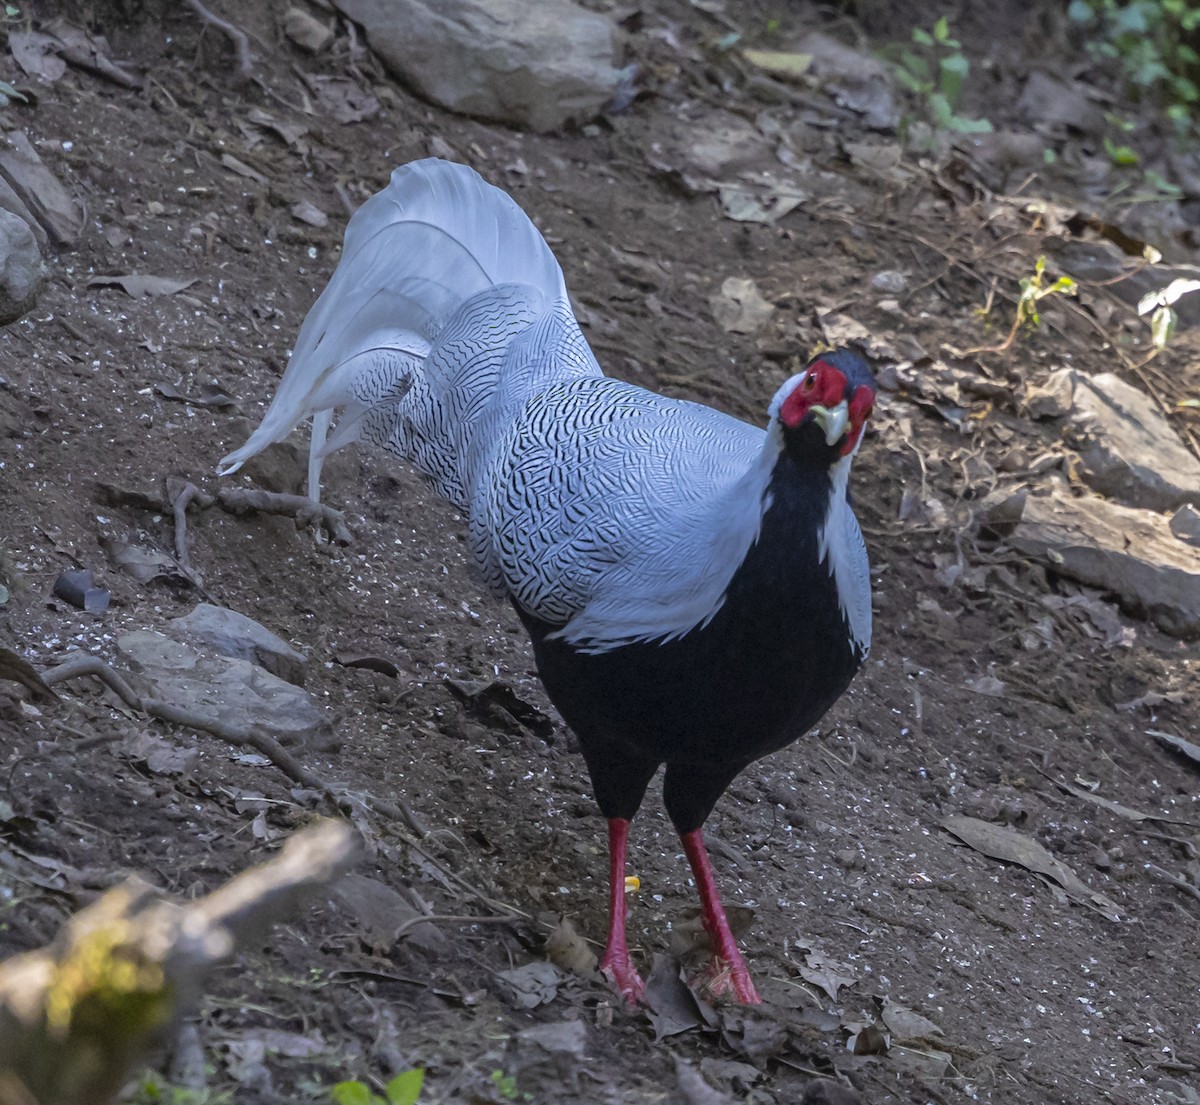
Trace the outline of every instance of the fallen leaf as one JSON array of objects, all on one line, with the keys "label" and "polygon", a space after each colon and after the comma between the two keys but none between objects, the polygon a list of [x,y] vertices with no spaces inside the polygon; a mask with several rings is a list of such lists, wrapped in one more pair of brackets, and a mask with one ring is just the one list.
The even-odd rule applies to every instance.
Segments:
[{"label": "fallen leaf", "polygon": [[143,730],[126,740],[123,745],[123,751],[132,762],[144,764],[147,770],[153,775],[172,776],[186,774],[197,762],[199,755],[198,750],[182,748]]},{"label": "fallen leaf", "polygon": [[512,722],[527,729],[535,735],[544,738],[553,734],[554,724],[550,718],[535,706],[522,698],[505,682],[498,680],[487,683],[454,679],[446,679],[447,686],[474,710],[479,711],[486,720],[498,720],[512,728]]},{"label": "fallen leaf", "polygon": [[587,1029],[581,1020],[568,1020],[538,1025],[518,1031],[517,1038],[520,1045],[533,1046],[549,1055],[570,1057],[579,1060],[584,1059],[584,1051],[587,1039]]},{"label": "fallen leaf", "polygon": [[734,221],[770,224],[778,221],[808,199],[808,194],[798,189],[776,184],[755,185],[738,183],[718,183],[717,188],[718,198],[724,214]]},{"label": "fallen leaf", "polygon": [[155,550],[136,547],[114,538],[102,538],[102,545],[115,566],[135,578],[138,582],[145,583],[159,579],[172,584],[186,583],[195,586],[195,580],[182,570],[175,560],[166,554]]},{"label": "fallen leaf", "polygon": [[743,51],[743,55],[748,62],[772,75],[786,80],[799,81],[806,75],[813,62],[813,54],[803,53],[748,49]]},{"label": "fallen leaf", "polygon": [[1160,693],[1151,691],[1126,702],[1115,705],[1115,709],[1126,711],[1133,711],[1142,707],[1152,708],[1164,704],[1179,704],[1186,701],[1187,696],[1185,692],[1181,691]]},{"label": "fallen leaf", "polygon": [[709,303],[714,317],[721,327],[731,333],[753,334],[769,321],[775,310],[774,306],[762,296],[754,281],[747,278],[729,277],[723,283],[719,292],[710,297]]},{"label": "fallen leaf", "polygon": [[1087,886],[1068,866],[1052,856],[1041,844],[1017,830],[964,815],[953,815],[942,821],[942,826],[972,848],[994,859],[1017,864],[1058,884],[1070,899],[1090,907],[1113,922],[1123,920],[1119,907],[1111,899]]},{"label": "fallen leaf", "polygon": [[847,965],[817,952],[809,952],[806,957],[806,964],[799,968],[801,976],[807,981],[823,990],[832,1000],[837,1001],[840,990],[857,982],[858,978]]},{"label": "fallen leaf", "polygon": [[597,970],[597,956],[569,919],[564,917],[560,919],[548,938],[545,950],[550,961],[563,970],[585,976],[594,974]]},{"label": "fallen leaf", "polygon": [[329,219],[327,215],[307,199],[297,202],[290,210],[291,215],[299,221],[317,228],[323,228],[328,225]]},{"label": "fallen leaf", "polygon": [[918,1013],[894,1002],[889,997],[882,1003],[881,1018],[888,1029],[898,1040],[911,1040],[943,1035],[943,1031],[935,1023]]},{"label": "fallen leaf", "polygon": [[764,1079],[765,1074],[753,1065],[738,1061],[707,1057],[700,1060],[700,1071],[710,1083],[714,1083],[724,1088],[743,1094]]},{"label": "fallen leaf", "polygon": [[355,668],[373,671],[391,678],[397,678],[400,674],[400,670],[395,663],[385,657],[381,657],[365,653],[343,652],[333,655],[333,662],[348,668]]},{"label": "fallen leaf", "polygon": [[702,1073],[676,1055],[675,1066],[678,1088],[686,1105],[736,1105],[736,1099],[729,1094],[712,1086],[706,1079]]},{"label": "fallen leaf", "polygon": [[66,63],[60,55],[62,44],[56,36],[33,31],[13,31],[8,34],[7,43],[13,58],[27,75],[49,82],[57,81],[66,72]]},{"label": "fallen leaf", "polygon": [[198,395],[188,395],[174,385],[163,382],[153,384],[154,391],[163,397],[171,400],[184,402],[191,405],[223,409],[237,406],[237,400],[214,384],[203,384]]},{"label": "fallen leaf", "polygon": [[695,996],[682,979],[679,965],[672,957],[656,952],[651,972],[646,984],[643,999],[649,1011],[647,1015],[654,1029],[656,1043],[667,1037],[679,1034],[700,1026],[704,1022]]},{"label": "fallen leaf", "polygon": [[339,123],[345,125],[371,118],[379,111],[379,103],[376,97],[352,80],[340,77],[309,77],[309,83],[322,107]]},{"label": "fallen leaf", "polygon": [[138,274],[90,277],[87,283],[88,287],[118,286],[133,298],[146,297],[156,297],[174,294],[192,286],[198,278],[180,279]]},{"label": "fallen leaf", "polygon": [[105,36],[90,32],[57,19],[51,26],[61,45],[62,55],[70,64],[98,74],[117,84],[127,88],[140,89],[144,83],[141,78],[125,69],[111,59],[109,45]]},{"label": "fallen leaf", "polygon": [[265,176],[244,162],[230,154],[226,153],[221,155],[220,164],[236,174],[261,184],[267,184],[268,180]]},{"label": "fallen leaf", "polygon": [[1054,779],[1043,772],[1045,776],[1066,792],[1134,822],[1151,821],[1174,822],[1174,819],[1137,810],[1096,794],[1089,790],[1061,780]]},{"label": "fallen leaf", "polygon": [[[353,918],[359,929],[363,940],[375,954],[386,955],[397,943],[397,933],[402,925],[407,925],[423,915],[401,893],[377,879],[351,872],[331,888],[329,895],[331,902]],[[422,923],[405,928],[404,937],[418,947],[435,952],[445,952],[449,945],[443,933],[432,924]]]},{"label": "fallen leaf", "polygon": [[537,960],[520,967],[497,973],[497,977],[507,988],[510,996],[521,1008],[532,1009],[551,1002],[556,998],[562,975],[558,968],[548,961]]},{"label": "fallen leaf", "polygon": [[893,1047],[888,1051],[889,1062],[921,1078],[936,1081],[944,1078],[952,1063],[952,1058],[950,1054],[934,1048],[918,1049],[898,1045]]},{"label": "fallen leaf", "polygon": [[1200,764],[1200,746],[1185,739],[1163,731],[1155,730],[1146,730],[1147,734],[1155,737],[1173,748],[1196,764]]},{"label": "fallen leaf", "polygon": [[877,1055],[886,1053],[889,1048],[889,1042],[885,1034],[874,1024],[859,1025],[856,1031],[852,1032],[847,1041],[847,1049],[856,1055]]}]

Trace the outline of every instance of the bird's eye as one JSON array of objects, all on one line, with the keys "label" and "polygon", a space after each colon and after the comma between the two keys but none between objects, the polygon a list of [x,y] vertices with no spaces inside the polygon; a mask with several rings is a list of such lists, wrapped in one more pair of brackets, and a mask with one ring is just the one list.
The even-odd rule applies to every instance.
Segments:
[{"label": "bird's eye", "polygon": [[815,386],[816,381],[814,375],[810,373],[804,380],[803,387],[806,391],[811,391]]}]

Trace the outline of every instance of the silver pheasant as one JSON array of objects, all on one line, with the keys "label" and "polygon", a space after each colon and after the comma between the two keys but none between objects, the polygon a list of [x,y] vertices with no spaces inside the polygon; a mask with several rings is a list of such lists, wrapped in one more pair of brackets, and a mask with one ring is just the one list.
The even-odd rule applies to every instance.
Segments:
[{"label": "silver pheasant", "polygon": [[866,547],[845,495],[850,467],[874,400],[874,385],[863,359],[846,349],[824,354],[778,388],[765,431],[699,404],[673,399],[604,376],[574,317],[560,267],[540,233],[511,198],[464,166],[428,159],[405,166],[349,220],[341,262],[301,328],[292,358],[265,418],[246,443],[220,462],[225,475],[312,416],[309,488],[315,498],[324,455],[359,438],[409,460],[469,518],[471,554],[490,590],[512,602],[529,630],[546,690],[580,739],[602,810],[609,821],[612,858],[609,943],[601,964],[631,1002],[643,988],[625,943],[625,836],[653,772],[666,762],[665,800],[691,861],[717,955],[710,985],[756,1002],[756,992],[721,907],[699,828],[722,791],[748,762],[800,736],[840,695],[866,656],[872,628]]}]

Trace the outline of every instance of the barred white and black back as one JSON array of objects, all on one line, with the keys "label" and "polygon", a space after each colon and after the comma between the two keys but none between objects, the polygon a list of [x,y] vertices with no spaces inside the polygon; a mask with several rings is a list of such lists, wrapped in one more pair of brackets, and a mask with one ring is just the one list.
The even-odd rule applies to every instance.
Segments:
[{"label": "barred white and black back", "polygon": [[[756,536],[769,501],[767,486],[782,444],[776,422],[765,432],[707,407],[666,397],[603,376],[571,310],[560,267],[543,238],[513,200],[464,166],[428,159],[397,169],[388,187],[364,204],[349,222],[342,261],[301,328],[294,354],[262,424],[242,447],[222,460],[220,470],[227,474],[311,415],[314,421],[309,490],[315,497],[322,455],[360,437],[414,462],[441,494],[468,512],[473,554],[488,584],[581,649],[603,651],[621,644],[676,637],[711,618]],[[866,555],[851,512],[832,535],[840,550],[828,563],[857,618],[854,637],[870,636],[860,613],[867,588]],[[331,436],[325,436],[335,409],[340,419]]]}]

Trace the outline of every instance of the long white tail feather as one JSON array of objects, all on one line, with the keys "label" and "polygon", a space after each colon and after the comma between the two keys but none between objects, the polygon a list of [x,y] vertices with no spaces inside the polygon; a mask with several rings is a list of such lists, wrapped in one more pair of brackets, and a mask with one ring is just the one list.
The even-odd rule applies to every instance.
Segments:
[{"label": "long white tail feather", "polygon": [[[262,423],[243,446],[221,460],[218,471],[228,475],[268,445],[285,437],[301,420],[323,410],[355,404],[366,363],[364,354],[383,348],[422,357],[465,300],[496,284],[517,283],[535,286],[549,302],[567,296],[561,268],[539,232],[512,199],[466,167],[429,159],[404,166],[393,172],[389,186],[364,203],[347,226],[343,256],[331,280],[306,317],[279,389]],[[329,448],[324,441],[311,451],[310,474],[319,474],[321,453]],[[396,372],[412,373],[417,364],[405,356],[393,362]],[[317,494],[317,483],[310,482],[310,493]],[[349,434],[338,437],[339,444],[351,439]]]}]

